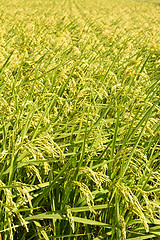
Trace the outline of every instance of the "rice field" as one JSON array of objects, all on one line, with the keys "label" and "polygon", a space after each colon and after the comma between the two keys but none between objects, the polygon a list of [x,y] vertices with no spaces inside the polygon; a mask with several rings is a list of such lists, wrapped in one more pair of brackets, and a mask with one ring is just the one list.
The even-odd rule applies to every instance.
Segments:
[{"label": "rice field", "polygon": [[0,240],[62,239],[77,240],[81,239],[86,240],[125,240],[160,239],[160,0],[154,0],[82,0],[34,0],[2,0],[0,4],[0,157]]}]

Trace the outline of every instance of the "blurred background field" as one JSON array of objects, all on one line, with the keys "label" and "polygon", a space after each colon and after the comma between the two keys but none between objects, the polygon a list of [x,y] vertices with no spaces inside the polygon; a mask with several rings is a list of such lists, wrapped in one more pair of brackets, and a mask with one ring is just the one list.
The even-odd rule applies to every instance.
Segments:
[{"label": "blurred background field", "polygon": [[117,240],[130,239],[135,240],[160,238],[160,97],[160,1],[120,0],[66,0],[45,0],[26,1],[16,0],[2,0],[0,6],[0,161],[0,239],[95,239]]}]

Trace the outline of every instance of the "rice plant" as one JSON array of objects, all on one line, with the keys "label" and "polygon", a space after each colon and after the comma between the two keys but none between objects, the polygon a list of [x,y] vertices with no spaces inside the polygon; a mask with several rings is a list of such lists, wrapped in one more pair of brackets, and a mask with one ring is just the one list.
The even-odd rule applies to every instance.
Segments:
[{"label": "rice plant", "polygon": [[160,8],[159,1],[117,0],[112,1],[106,0],[66,0],[43,1],[19,0],[2,0],[0,9],[0,109],[0,239],[7,240],[22,239],[88,239],[125,240],[160,239],[160,113],[160,27],[159,16]]}]

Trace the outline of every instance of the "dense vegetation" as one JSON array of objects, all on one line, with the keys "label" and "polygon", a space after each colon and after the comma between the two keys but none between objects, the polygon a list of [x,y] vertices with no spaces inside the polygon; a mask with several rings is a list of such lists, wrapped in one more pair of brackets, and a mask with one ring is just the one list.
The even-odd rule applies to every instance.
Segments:
[{"label": "dense vegetation", "polygon": [[90,239],[123,240],[160,239],[160,120],[160,17],[160,8],[159,1],[113,0],[45,0],[24,0],[2,0],[0,4],[0,151],[0,239],[6,240],[11,239]]}]

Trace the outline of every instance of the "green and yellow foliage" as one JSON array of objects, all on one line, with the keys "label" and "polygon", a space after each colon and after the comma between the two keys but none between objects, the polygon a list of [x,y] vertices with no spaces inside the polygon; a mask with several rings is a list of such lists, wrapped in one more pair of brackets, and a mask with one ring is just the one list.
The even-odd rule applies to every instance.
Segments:
[{"label": "green and yellow foliage", "polygon": [[22,239],[90,239],[123,240],[160,239],[160,120],[160,17],[160,2],[156,0],[151,1],[129,0],[45,0],[2,0],[0,4],[0,157],[0,239],[7,240]]}]

